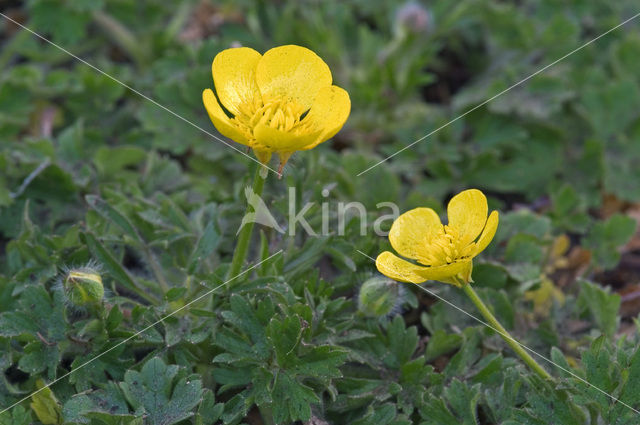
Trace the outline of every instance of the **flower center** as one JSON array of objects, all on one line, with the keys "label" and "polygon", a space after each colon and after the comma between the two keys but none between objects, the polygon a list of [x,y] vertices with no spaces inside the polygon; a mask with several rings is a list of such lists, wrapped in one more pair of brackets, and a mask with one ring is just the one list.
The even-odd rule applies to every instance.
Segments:
[{"label": "flower center", "polygon": [[281,96],[274,96],[265,100],[260,94],[256,94],[253,100],[245,102],[239,105],[238,110],[238,114],[232,118],[232,122],[243,132],[247,139],[255,143],[254,129],[257,125],[262,124],[278,130],[286,132],[306,130],[310,124],[302,121],[303,115],[306,111],[303,106],[294,101],[285,98]]},{"label": "flower center", "polygon": [[460,235],[458,230],[445,224],[438,233],[429,243],[425,245],[420,262],[426,265],[433,266],[440,266],[452,263],[458,260],[463,260],[471,257],[475,248],[474,242],[463,246],[460,240]]}]

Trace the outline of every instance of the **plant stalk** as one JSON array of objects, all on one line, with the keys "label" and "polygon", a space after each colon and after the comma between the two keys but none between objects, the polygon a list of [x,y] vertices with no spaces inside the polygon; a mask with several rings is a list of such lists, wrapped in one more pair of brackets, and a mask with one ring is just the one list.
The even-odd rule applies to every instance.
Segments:
[{"label": "plant stalk", "polygon": [[505,341],[528,366],[542,378],[548,380],[552,380],[551,375],[534,360],[529,354],[508,332],[501,324],[484,303],[469,283],[462,283],[462,289],[467,295],[494,330],[496,330]]},{"label": "plant stalk", "polygon": [[[234,253],[230,267],[227,274],[227,279],[231,279],[239,274],[244,264],[247,257],[249,244],[250,242],[254,225],[252,220],[245,223],[241,224],[238,240]],[[261,164],[257,169],[255,173],[252,190],[254,194],[260,197],[262,194],[266,177],[265,169]],[[255,213],[255,209],[251,202],[249,202],[246,209],[244,217],[247,217],[248,214]]]}]

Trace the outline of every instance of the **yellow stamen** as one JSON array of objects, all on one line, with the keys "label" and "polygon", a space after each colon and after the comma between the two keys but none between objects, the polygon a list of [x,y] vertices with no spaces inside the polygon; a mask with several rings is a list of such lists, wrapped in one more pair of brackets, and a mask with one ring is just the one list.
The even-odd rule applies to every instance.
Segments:
[{"label": "yellow stamen", "polygon": [[254,136],[254,128],[260,124],[266,125],[272,128],[287,132],[302,132],[310,129],[310,123],[303,121],[301,117],[306,112],[304,108],[294,101],[280,97],[275,97],[264,100],[260,94],[256,94],[252,100],[243,103],[238,106],[238,114],[231,120],[243,133],[249,141],[250,146],[260,148],[257,143]]},{"label": "yellow stamen", "polygon": [[475,242],[464,246],[460,239],[460,232],[456,229],[449,226],[445,225],[432,240],[424,244],[423,248],[422,257],[419,261],[420,263],[431,266],[443,266],[454,262],[471,258],[474,252]]}]

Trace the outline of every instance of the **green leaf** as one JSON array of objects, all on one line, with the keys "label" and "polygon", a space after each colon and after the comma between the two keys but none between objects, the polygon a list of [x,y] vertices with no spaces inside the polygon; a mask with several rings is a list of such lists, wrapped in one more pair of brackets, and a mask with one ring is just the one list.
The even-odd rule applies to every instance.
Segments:
[{"label": "green leaf", "polygon": [[584,200],[580,197],[578,193],[571,185],[565,184],[552,193],[552,198],[553,210],[551,214],[555,225],[561,229],[566,229],[571,231],[584,232],[589,224],[590,220],[586,212],[586,206]]},{"label": "green leaf", "polygon": [[187,291],[187,288],[183,287],[178,287],[180,288],[175,287],[177,288],[171,288],[165,295],[165,299],[170,302],[172,302],[176,301],[180,299],[184,296]]},{"label": "green leaf", "polygon": [[429,365],[425,365],[425,356],[421,356],[404,364],[401,369],[400,382],[404,387],[408,387],[415,391],[413,385],[418,386],[424,385],[427,381],[435,375],[433,366]]},{"label": "green leaf", "polygon": [[121,324],[124,316],[118,305],[114,305],[111,309],[106,319],[105,325],[107,332],[111,332],[115,331],[120,324]]},{"label": "green leaf", "polygon": [[509,240],[505,253],[505,258],[508,262],[517,263],[540,263],[544,257],[544,252],[542,243],[537,237],[527,234],[517,234]]},{"label": "green leaf", "polygon": [[395,424],[397,422],[393,422],[397,416],[397,409],[395,405],[391,403],[386,403],[373,408],[369,408],[366,415],[358,420],[350,423],[356,425],[362,425],[375,424],[386,425],[394,423]]},{"label": "green leaf", "polygon": [[294,276],[302,271],[306,270],[318,261],[322,255],[325,245],[329,242],[329,238],[323,237],[315,237],[307,239],[307,240],[301,250],[291,259],[287,259],[284,268],[284,272],[288,275]]},{"label": "green leaf", "polygon": [[32,336],[39,330],[38,326],[33,320],[30,314],[19,311],[12,311],[8,312],[0,313],[0,335],[6,337],[16,337],[24,334]]},{"label": "green leaf", "polygon": [[633,235],[637,225],[636,221],[630,217],[620,214],[614,214],[610,218],[603,222],[597,222],[589,232],[584,242],[584,246],[592,251],[597,264],[606,269],[610,269],[616,266],[620,259],[619,248],[628,242]]},{"label": "green leaf", "polygon": [[572,372],[572,368],[564,355],[561,350],[556,347],[551,347],[551,360],[555,363],[556,367],[559,366],[563,368],[564,370],[558,368],[558,374],[567,377],[571,376],[566,371]]},{"label": "green leaf", "polygon": [[425,419],[434,423],[445,425],[459,425],[460,421],[451,412],[443,400],[439,398],[429,398],[420,409],[420,413],[423,419]]},{"label": "green leaf", "polygon": [[334,378],[343,376],[338,367],[343,364],[347,356],[347,351],[338,347],[320,346],[312,348],[311,352],[299,357],[298,364],[290,369],[292,372],[305,377],[328,378]]},{"label": "green leaf", "polygon": [[[637,409],[640,404],[640,349],[636,349],[632,357],[627,371],[627,375],[620,394],[619,400]],[[637,413],[620,403],[616,403],[612,409],[610,419],[611,423],[629,423],[637,418]]]},{"label": "green leaf", "polygon": [[130,275],[125,269],[99,241],[92,232],[84,232],[82,236],[90,251],[94,258],[99,261],[117,282],[125,288],[132,291],[137,294],[141,292]]},{"label": "green leaf", "polygon": [[481,354],[479,346],[482,336],[480,330],[476,328],[467,328],[463,333],[463,343],[459,351],[454,355],[446,366],[444,372],[445,376],[450,378],[462,375],[471,368],[476,361],[480,358]]},{"label": "green leaf", "polygon": [[139,242],[143,242],[141,237],[131,222],[119,211],[107,202],[95,195],[86,195],[85,198],[90,207],[97,211],[101,216],[119,226],[127,235],[135,237]]},{"label": "green leaf", "polygon": [[[249,302],[242,296],[235,294],[230,299],[231,312],[224,312],[223,316],[237,327],[247,334],[255,345],[255,351],[262,356],[267,356],[267,342],[265,325],[258,316],[259,311],[255,311]],[[266,300],[260,306],[268,309]]]},{"label": "green leaf", "polygon": [[129,370],[125,375],[125,380],[120,385],[128,401],[135,407],[137,412],[146,414],[150,423],[161,425],[169,425],[177,423],[194,415],[193,409],[200,403],[203,393],[201,380],[190,377],[176,378],[179,370],[175,365],[167,366],[162,359],[156,357],[146,362],[140,372]]},{"label": "green leaf", "polygon": [[25,346],[24,350],[24,354],[20,359],[18,365],[19,369],[31,375],[34,375],[46,370],[50,370],[49,378],[54,379],[55,370],[60,360],[60,352],[57,345],[47,345],[40,341],[35,341]]},{"label": "green leaf", "polygon": [[196,269],[199,262],[208,257],[216,250],[221,240],[221,234],[216,229],[213,221],[209,221],[193,252],[191,253],[189,263],[188,269],[190,273],[193,273]]},{"label": "green leaf", "polygon": [[203,398],[195,418],[196,425],[212,425],[217,422],[224,412],[224,403],[216,403],[214,394],[211,390],[207,389],[203,392]]},{"label": "green leaf", "polygon": [[507,271],[503,266],[494,264],[474,264],[473,269],[473,275],[474,285],[478,287],[490,287],[496,289],[502,289],[507,285],[508,275]]},{"label": "green leaf", "polygon": [[491,416],[493,416],[493,422],[502,424],[517,425],[506,420],[512,417],[512,411],[514,407],[519,405],[519,397],[522,391],[522,388],[525,382],[522,378],[521,370],[511,366],[503,371],[503,378],[498,387],[488,388],[484,391],[484,397],[490,410]]},{"label": "green leaf", "polygon": [[320,400],[311,388],[300,383],[291,377],[286,372],[282,371],[276,377],[273,392],[273,417],[276,424],[285,424],[300,420],[307,421],[311,419],[311,404],[318,404]]},{"label": "green leaf", "polygon": [[611,394],[615,390],[619,383],[619,376],[617,376],[616,365],[612,360],[610,351],[605,335],[602,335],[591,344],[591,347],[582,354],[582,361],[586,374],[585,378],[591,385],[595,386],[598,390],[592,387],[588,387],[586,391],[596,401],[603,407],[608,407],[610,400],[607,394]]},{"label": "green leaf", "polygon": [[399,368],[411,359],[415,351],[418,344],[417,328],[413,326],[406,329],[404,321],[401,316],[396,316],[389,325],[387,332],[389,351],[388,355],[384,359],[385,363],[394,368]]},{"label": "green leaf", "polygon": [[290,359],[295,358],[294,351],[300,340],[302,329],[300,318],[296,316],[290,316],[281,321],[275,318],[271,319],[266,333],[273,344],[273,346],[279,366],[285,368],[290,364]]},{"label": "green leaf", "polygon": [[129,410],[126,401],[122,392],[115,383],[109,382],[105,389],[84,392],[73,396],[65,403],[63,410],[63,414],[65,422],[78,423],[90,423],[90,419],[96,419],[107,425],[132,425],[136,424],[136,416],[129,414]]},{"label": "green leaf", "polygon": [[577,302],[580,308],[589,312],[602,332],[609,336],[614,335],[618,325],[618,313],[621,302],[621,297],[617,294],[612,294],[607,290],[598,285],[585,280],[580,281],[581,289]]},{"label": "green leaf", "polygon": [[478,384],[471,387],[464,383],[456,379],[454,379],[449,387],[445,389],[445,395],[454,412],[461,420],[465,424],[477,424],[477,413],[478,403],[481,395],[480,390],[480,385]]},{"label": "green leaf", "polygon": [[430,361],[444,354],[446,354],[459,348],[462,343],[462,337],[457,334],[449,334],[439,328],[430,338],[426,348],[425,356],[427,361]]},{"label": "green leaf", "polygon": [[61,7],[56,1],[50,0],[38,0],[30,2],[31,8],[30,14],[33,26],[37,31],[53,35],[54,41],[65,45],[78,42],[86,35],[86,25],[91,21],[88,14],[76,12],[71,9]]},{"label": "green leaf", "polygon": [[[130,356],[125,350],[124,344],[115,347],[113,343],[107,343],[103,346],[97,346],[95,352],[84,355],[79,355],[74,358],[71,364],[71,368],[73,372],[69,377],[69,383],[73,384],[78,392],[85,391],[102,384],[105,376],[109,376],[114,380],[122,380],[126,371],[134,362]],[[81,366],[90,361],[90,367]],[[104,353],[101,357],[95,358],[98,353]]]},{"label": "green leaf", "polygon": [[15,425],[32,425],[33,421],[30,411],[21,406],[17,406],[10,410],[0,413],[0,424]]},{"label": "green leaf", "polygon": [[626,128],[637,115],[636,111],[640,108],[640,90],[637,84],[631,80],[610,80],[605,82],[595,81],[595,78],[589,86],[582,92],[582,104],[586,110],[586,115],[587,119],[591,124],[594,131],[603,138],[607,138],[617,133],[624,132]]},{"label": "green leaf", "polygon": [[[233,367],[217,367],[212,370],[212,375],[217,382],[222,385],[219,391],[222,392],[226,391],[230,388],[237,387],[243,387],[251,383],[253,376],[253,372],[251,368],[245,367],[241,368]],[[219,361],[217,356],[214,360]]]},{"label": "green leaf", "polygon": [[101,147],[96,153],[94,157],[94,162],[98,171],[107,176],[118,177],[122,177],[126,176],[126,168],[139,164],[146,158],[146,154],[144,150],[137,147],[129,146],[122,146],[113,148],[105,147]]},{"label": "green leaf", "polygon": [[[45,387],[31,397],[32,401],[31,408],[41,422],[45,425],[50,425],[48,424],[56,425],[62,423],[62,414],[60,406],[57,399],[49,387]],[[40,380],[37,385],[41,388],[44,387],[44,383]]]}]

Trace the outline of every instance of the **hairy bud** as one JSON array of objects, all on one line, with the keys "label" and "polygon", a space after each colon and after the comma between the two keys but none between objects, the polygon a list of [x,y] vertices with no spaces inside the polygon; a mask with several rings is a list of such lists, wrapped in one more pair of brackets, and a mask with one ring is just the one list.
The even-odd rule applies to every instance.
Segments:
[{"label": "hairy bud", "polygon": [[65,274],[63,286],[67,299],[72,305],[79,306],[85,306],[98,303],[104,298],[104,288],[100,274],[93,268],[86,267],[78,269],[71,269]]},{"label": "hairy bud", "polygon": [[360,288],[358,298],[358,308],[361,313],[368,317],[385,317],[397,313],[400,309],[405,300],[404,288],[396,282],[388,278],[380,276],[371,278],[364,282]]}]

